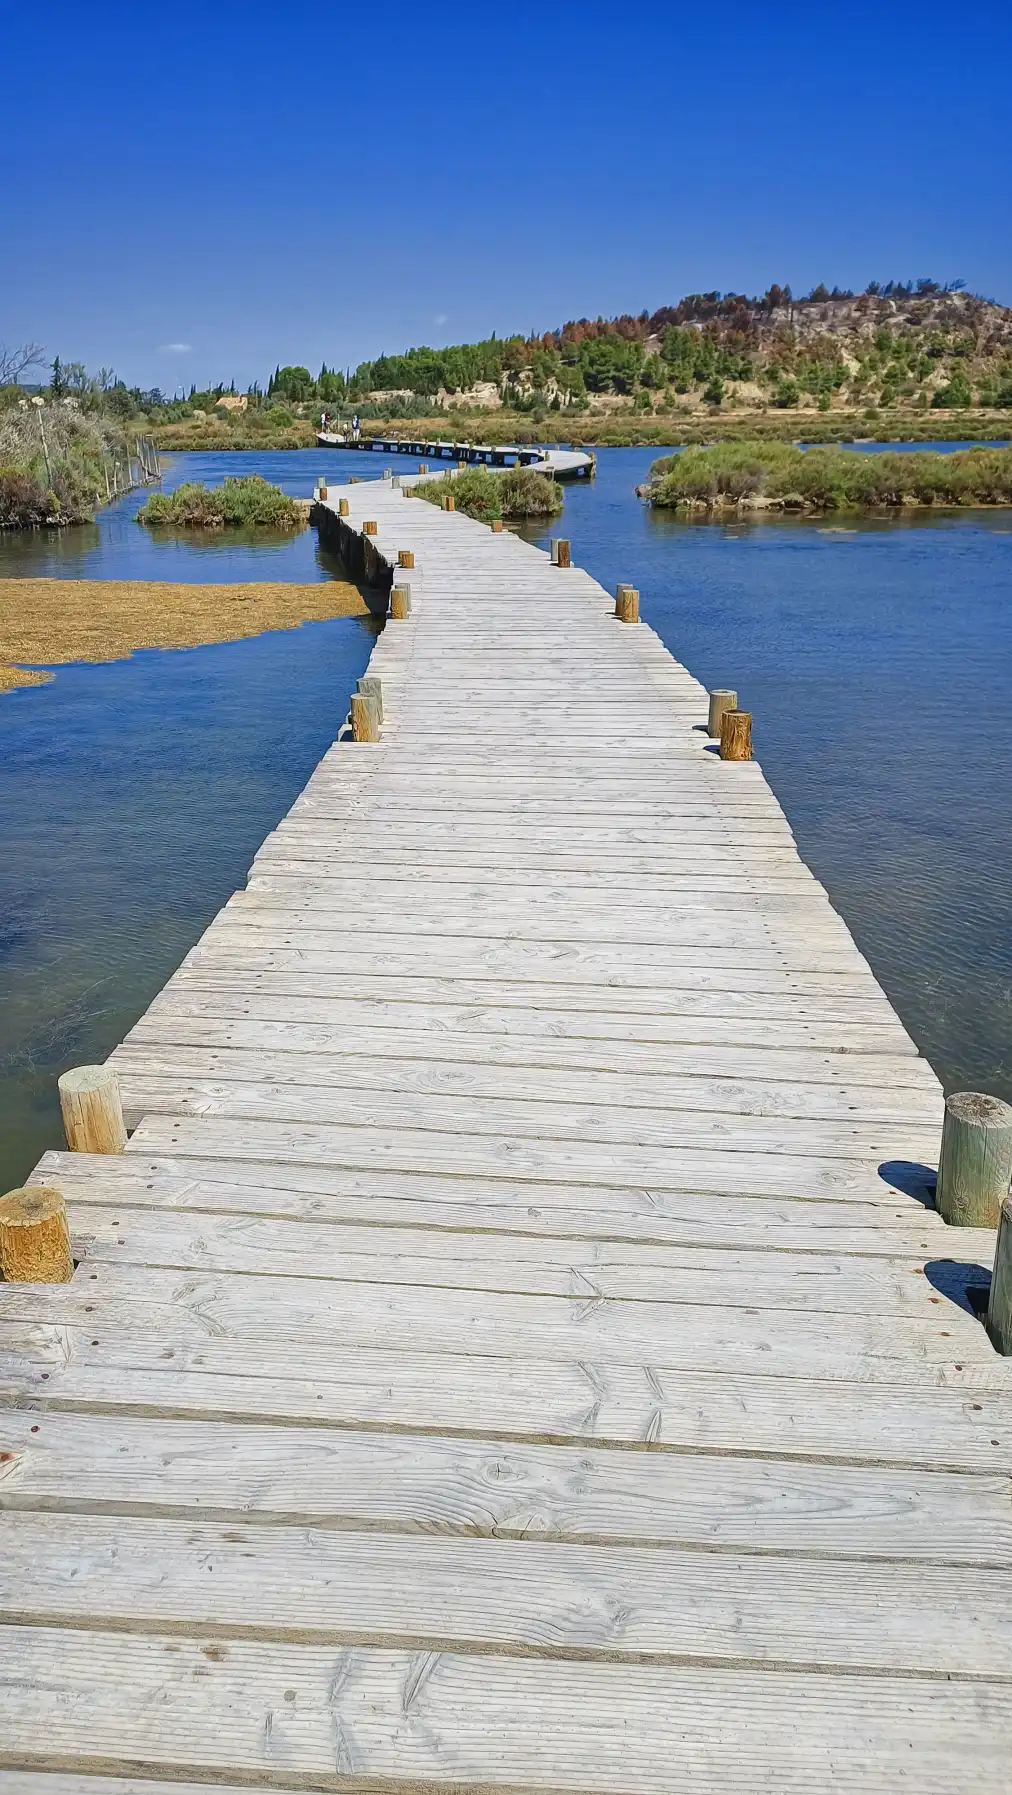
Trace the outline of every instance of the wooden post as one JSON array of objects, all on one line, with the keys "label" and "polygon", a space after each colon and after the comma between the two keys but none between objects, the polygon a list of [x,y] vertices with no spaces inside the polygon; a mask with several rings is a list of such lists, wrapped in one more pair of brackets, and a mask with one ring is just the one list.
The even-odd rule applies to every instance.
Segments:
[{"label": "wooden post", "polygon": [[1012,1177],[1012,1107],[992,1095],[966,1092],[950,1094],[945,1101],[935,1207],[949,1225],[991,1228],[997,1226]]},{"label": "wooden post", "polygon": [[448,494],[443,497],[443,507],[444,511],[451,512],[455,510],[455,501],[452,495]]},{"label": "wooden post", "polygon": [[364,676],[357,681],[357,688],[358,692],[374,699],[377,705],[379,723],[383,721],[382,681],[378,676]]},{"label": "wooden post", "polygon": [[393,471],[391,468],[384,468],[382,475],[382,479],[387,481],[392,479]]},{"label": "wooden post", "polygon": [[379,709],[375,698],[357,691],[352,695],[350,707],[353,739],[357,742],[377,742],[380,738],[380,722]]},{"label": "wooden post", "polygon": [[720,748],[720,756],[722,760],[739,761],[749,761],[752,757],[751,740],[751,730],[752,720],[751,713],[735,709],[724,711],[721,721]]},{"label": "wooden post", "polygon": [[1005,1356],[1012,1356],[1012,1199],[1006,1197],[1002,1202],[998,1224],[996,1247],[986,1320],[987,1332],[996,1351]]},{"label": "wooden post", "polygon": [[318,496],[321,501],[326,501],[328,497],[328,488],[325,476],[320,478],[318,485]]},{"label": "wooden post", "polygon": [[491,529],[493,533],[502,533],[503,529],[503,523],[501,519],[494,519],[491,524]]},{"label": "wooden post", "polygon": [[13,1190],[0,1199],[0,1272],[7,1282],[41,1284],[69,1282],[73,1278],[74,1266],[64,1198],[56,1189],[39,1186]]},{"label": "wooden post", "polygon": [[338,502],[338,515],[346,518],[349,514],[349,501],[345,498],[340,498]]},{"label": "wooden post", "polygon": [[707,734],[711,738],[720,740],[722,717],[727,710],[737,710],[737,692],[727,689],[718,689],[709,693],[709,708],[707,726]]},{"label": "wooden post", "polygon": [[429,470],[429,466],[428,462],[420,461],[418,470],[419,474],[427,474]]},{"label": "wooden post", "polygon": [[414,551],[406,549],[400,549],[398,552],[398,566],[407,569],[413,569],[415,565]]},{"label": "wooden post", "polygon": [[624,623],[639,623],[639,591],[631,586],[621,584],[616,587],[615,617]]},{"label": "wooden post", "polygon": [[364,535],[372,536],[376,535],[378,527],[375,520],[363,521],[362,527]]},{"label": "wooden post", "polygon": [[410,587],[403,585],[394,585],[391,590],[389,608],[389,615],[392,620],[405,620],[410,616],[411,608],[411,596]]},{"label": "wooden post", "polygon": [[127,1139],[118,1080],[115,1070],[106,1066],[84,1066],[67,1071],[59,1077],[58,1084],[64,1128],[68,1147],[72,1151],[99,1154],[118,1154],[124,1150]]},{"label": "wooden post", "polygon": [[468,465],[466,460],[458,460],[457,465],[458,471],[465,471]]}]

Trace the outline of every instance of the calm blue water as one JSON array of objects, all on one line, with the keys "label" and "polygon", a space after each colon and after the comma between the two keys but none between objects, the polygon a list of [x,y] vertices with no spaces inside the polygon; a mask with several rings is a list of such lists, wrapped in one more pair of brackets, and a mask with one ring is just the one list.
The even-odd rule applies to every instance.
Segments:
[{"label": "calm blue water", "polygon": [[[911,1032],[947,1084],[1012,1094],[1012,910],[1007,871],[1012,805],[1012,723],[1005,697],[1012,673],[1012,512],[949,514],[897,521],[690,523],[647,510],[633,495],[659,450],[600,450],[595,485],[567,487],[564,527],[576,558],[609,587],[622,578],[640,587],[645,617],[705,685],[733,685],[755,718],[756,749],[795,829],[802,852],[827,887]],[[61,1144],[54,1081],[64,1067],[104,1057],[144,1008],[245,873],[257,846],[289,806],[331,740],[370,651],[372,623],[342,619],[238,643],[57,670],[55,682],[0,699],[0,991],[0,1189],[19,1182],[45,1146]],[[185,580],[326,579],[332,575],[311,531],[283,542],[155,539],[132,519],[142,494],[108,511],[93,531],[20,541],[0,538],[0,574]],[[416,462],[335,450],[251,456],[177,456],[165,484],[255,470],[306,496],[318,473],[367,475]]]}]

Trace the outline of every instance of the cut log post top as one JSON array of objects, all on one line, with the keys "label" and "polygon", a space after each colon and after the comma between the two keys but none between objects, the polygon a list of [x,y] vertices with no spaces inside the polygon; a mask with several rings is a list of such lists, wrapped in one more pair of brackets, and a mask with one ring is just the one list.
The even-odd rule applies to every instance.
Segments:
[{"label": "cut log post top", "polygon": [[751,713],[734,709],[723,712],[721,720],[720,747],[720,756],[722,760],[735,761],[749,761],[752,757],[751,733],[752,721]]},{"label": "cut log post top", "polygon": [[639,591],[630,585],[619,584],[616,588],[615,617],[625,623],[637,623],[639,619]]},{"label": "cut log post top", "polygon": [[380,677],[367,675],[359,679],[357,683],[357,691],[366,696],[375,699],[378,709],[379,722],[383,721],[383,710],[382,683]]},{"label": "cut log post top", "polygon": [[0,1272],[7,1282],[47,1284],[69,1282],[73,1276],[74,1266],[64,1197],[54,1188],[38,1186],[13,1190],[0,1199]]},{"label": "cut log post top", "polygon": [[414,568],[415,564],[414,552],[408,549],[400,549],[398,552],[398,563],[399,567],[409,569]]},{"label": "cut log post top", "polygon": [[338,502],[338,515],[346,518],[349,514],[349,501],[342,497]]},{"label": "cut log post top", "polygon": [[998,1225],[998,1232],[986,1322],[987,1332],[996,1351],[1005,1356],[1012,1356],[1012,1198],[1005,1197],[1002,1202]]},{"label": "cut log post top", "polygon": [[377,742],[380,738],[380,719],[378,703],[374,697],[357,691],[351,698],[351,718],[353,739],[357,742]]},{"label": "cut log post top", "polygon": [[1012,1178],[1012,1107],[992,1095],[964,1092],[950,1094],[945,1101],[935,1207],[949,1225],[991,1228],[997,1226]]},{"label": "cut log post top", "polygon": [[405,620],[411,615],[411,595],[410,588],[405,585],[395,585],[391,588],[389,611],[390,618],[394,620]]},{"label": "cut log post top", "polygon": [[376,535],[378,527],[376,520],[363,521],[363,533],[370,536]]},{"label": "cut log post top", "polygon": [[127,1138],[118,1079],[114,1070],[104,1066],[84,1066],[66,1072],[59,1077],[58,1084],[64,1127],[68,1148],[72,1151],[100,1154],[117,1154],[124,1150]]},{"label": "cut log post top", "polygon": [[707,731],[709,737],[719,740],[721,733],[721,721],[725,711],[737,709],[737,693],[729,689],[716,689],[709,694],[709,705]]}]

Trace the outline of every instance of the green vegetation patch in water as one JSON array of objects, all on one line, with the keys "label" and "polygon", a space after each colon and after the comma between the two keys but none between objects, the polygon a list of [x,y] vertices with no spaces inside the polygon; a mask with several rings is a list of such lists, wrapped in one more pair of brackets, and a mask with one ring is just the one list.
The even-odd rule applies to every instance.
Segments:
[{"label": "green vegetation patch in water", "polygon": [[307,508],[256,474],[247,477],[226,478],[221,486],[212,488],[193,482],[181,485],[171,494],[154,494],[137,514],[138,521],[150,527],[168,526],[215,530],[227,527],[258,527],[277,531],[302,529],[307,523]]},{"label": "green vegetation patch in water", "polygon": [[484,522],[511,521],[535,517],[552,517],[562,511],[564,500],[557,482],[530,468],[519,467],[501,471],[493,471],[483,467],[475,467],[461,474],[447,475],[439,481],[422,482],[414,488],[415,494],[439,506],[448,494],[453,496],[456,510]]},{"label": "green vegetation patch in water", "polygon": [[802,449],[792,444],[757,442],[721,443],[708,448],[692,448],[654,462],[649,483],[639,491],[655,506],[711,510],[734,508],[821,511],[886,507],[1012,505],[1012,450],[977,448],[947,454],[927,451],[860,455],[830,447]]}]

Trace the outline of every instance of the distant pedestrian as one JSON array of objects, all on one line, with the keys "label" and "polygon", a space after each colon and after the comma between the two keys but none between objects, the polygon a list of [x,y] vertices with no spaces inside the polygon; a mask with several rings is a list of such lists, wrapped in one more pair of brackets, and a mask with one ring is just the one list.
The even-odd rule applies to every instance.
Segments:
[{"label": "distant pedestrian", "polygon": [[358,415],[354,414],[352,421],[352,430],[353,438],[356,442],[359,438],[360,430],[360,421]]}]

